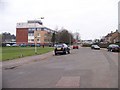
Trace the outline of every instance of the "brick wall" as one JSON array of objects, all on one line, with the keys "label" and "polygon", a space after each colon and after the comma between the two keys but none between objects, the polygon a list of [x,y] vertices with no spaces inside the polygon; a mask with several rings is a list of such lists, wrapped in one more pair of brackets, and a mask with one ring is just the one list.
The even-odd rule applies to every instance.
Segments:
[{"label": "brick wall", "polygon": [[[35,40],[36,44],[37,43],[43,44],[47,42],[43,41],[45,40],[45,33],[46,35],[47,31],[36,30],[38,31],[34,31],[34,37],[36,37]],[[37,36],[39,32],[40,36],[40,37]],[[40,39],[40,42],[37,41],[37,39]]]},{"label": "brick wall", "polygon": [[17,28],[16,31],[16,43],[19,44],[26,43],[27,45],[28,41],[28,29],[26,28]]}]

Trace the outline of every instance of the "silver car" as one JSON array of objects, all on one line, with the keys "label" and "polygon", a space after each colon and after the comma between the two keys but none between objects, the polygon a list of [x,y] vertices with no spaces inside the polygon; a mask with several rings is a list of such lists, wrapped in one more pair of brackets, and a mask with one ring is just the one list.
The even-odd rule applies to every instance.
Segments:
[{"label": "silver car", "polygon": [[91,49],[101,50],[99,49],[101,48],[97,45],[91,45]]}]

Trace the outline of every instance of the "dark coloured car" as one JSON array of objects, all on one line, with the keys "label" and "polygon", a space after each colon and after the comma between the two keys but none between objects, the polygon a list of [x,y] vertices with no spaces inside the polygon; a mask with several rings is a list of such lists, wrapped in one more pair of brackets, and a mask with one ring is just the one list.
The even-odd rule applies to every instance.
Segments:
[{"label": "dark coloured car", "polygon": [[77,45],[73,45],[73,49],[79,49],[79,46]]},{"label": "dark coloured car", "polygon": [[97,45],[91,45],[91,49],[101,50],[99,49],[101,48]]},{"label": "dark coloured car", "polygon": [[30,44],[31,47],[36,47],[34,46],[39,47],[42,45],[38,44]]},{"label": "dark coloured car", "polygon": [[25,44],[20,44],[19,46],[24,47],[28,46]]},{"label": "dark coloured car", "polygon": [[66,53],[70,54],[70,48],[65,44],[57,44],[56,46],[55,44],[55,48],[54,51],[55,55],[59,54],[63,53],[61,54],[66,54]]},{"label": "dark coloured car", "polygon": [[29,46],[34,47],[35,47],[35,44],[32,44]]},{"label": "dark coloured car", "polygon": [[119,52],[120,50],[120,49],[119,45],[113,44],[111,44],[107,47],[108,51],[115,52]]},{"label": "dark coloured car", "polygon": [[36,44],[37,48],[38,47],[42,46],[40,44]]}]

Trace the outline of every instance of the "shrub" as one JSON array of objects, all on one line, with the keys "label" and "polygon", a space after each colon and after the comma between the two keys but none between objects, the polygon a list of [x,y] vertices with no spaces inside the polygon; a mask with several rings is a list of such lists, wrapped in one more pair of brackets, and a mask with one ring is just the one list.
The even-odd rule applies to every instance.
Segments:
[{"label": "shrub", "polygon": [[91,47],[91,44],[82,44],[82,47]]}]

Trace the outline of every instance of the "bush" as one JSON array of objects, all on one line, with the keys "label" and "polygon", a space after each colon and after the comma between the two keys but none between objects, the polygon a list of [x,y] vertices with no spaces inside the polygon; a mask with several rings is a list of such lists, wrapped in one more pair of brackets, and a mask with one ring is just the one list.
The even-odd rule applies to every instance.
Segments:
[{"label": "bush", "polygon": [[116,42],[118,43],[114,43],[120,46],[120,42]]},{"label": "bush", "polygon": [[82,47],[91,47],[91,44],[82,44]]},{"label": "bush", "polygon": [[109,43],[105,44],[100,43],[97,45],[101,48],[107,48],[109,45]]}]

